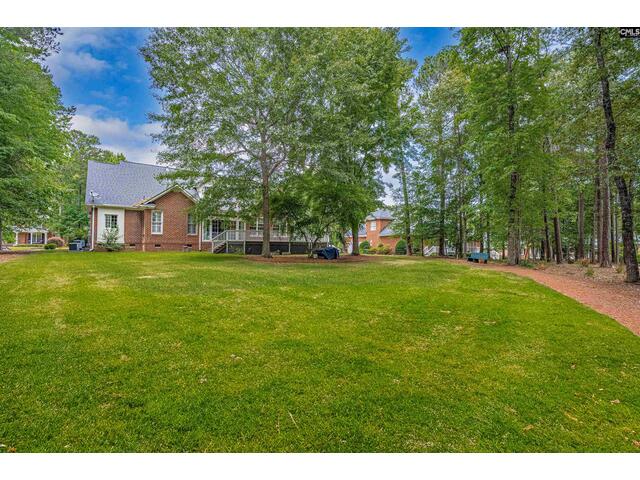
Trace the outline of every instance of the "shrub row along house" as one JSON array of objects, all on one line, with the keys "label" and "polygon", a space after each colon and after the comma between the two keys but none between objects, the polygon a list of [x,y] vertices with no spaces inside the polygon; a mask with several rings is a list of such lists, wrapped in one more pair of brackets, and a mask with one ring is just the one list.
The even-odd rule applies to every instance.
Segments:
[{"label": "shrub row along house", "polygon": [[[116,164],[89,161],[88,165],[85,202],[87,206],[90,220],[89,245],[92,250],[101,248],[101,244],[109,232],[117,232],[117,241],[127,249],[145,251],[168,250],[191,250],[220,252],[240,252],[250,254],[260,254],[262,246],[263,221],[259,218],[252,222],[245,222],[238,218],[226,219],[212,218],[202,222],[197,220],[191,210],[200,197],[198,192],[160,177],[170,169],[160,166],[122,161]],[[303,239],[291,238],[282,229],[271,231],[271,252],[305,253],[309,249]]]}]

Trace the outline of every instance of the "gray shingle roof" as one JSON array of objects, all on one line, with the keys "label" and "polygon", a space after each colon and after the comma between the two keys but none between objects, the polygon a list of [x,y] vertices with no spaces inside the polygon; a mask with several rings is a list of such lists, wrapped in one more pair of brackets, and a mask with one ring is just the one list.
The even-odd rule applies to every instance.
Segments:
[{"label": "gray shingle roof", "polygon": [[[139,203],[143,200],[151,198],[168,189],[176,183],[165,179],[159,180],[156,176],[172,171],[167,167],[123,161],[117,164],[88,161],[85,203],[97,205],[131,206]],[[188,191],[194,198],[197,196],[195,191]]]},{"label": "gray shingle roof", "polygon": [[385,226],[385,227],[379,234],[379,236],[396,236],[400,235],[398,233],[394,231],[394,227],[393,222],[392,222]]},{"label": "gray shingle roof", "polygon": [[[358,234],[359,238],[361,236],[366,236],[367,232],[366,231],[366,226],[364,225],[360,225]],[[350,237],[352,236],[351,231],[350,229],[347,233],[346,231],[345,237]]]},{"label": "gray shingle roof", "polygon": [[380,219],[387,220],[393,220],[394,218],[393,213],[388,210],[382,209],[378,209],[366,217],[366,220],[376,220]]}]

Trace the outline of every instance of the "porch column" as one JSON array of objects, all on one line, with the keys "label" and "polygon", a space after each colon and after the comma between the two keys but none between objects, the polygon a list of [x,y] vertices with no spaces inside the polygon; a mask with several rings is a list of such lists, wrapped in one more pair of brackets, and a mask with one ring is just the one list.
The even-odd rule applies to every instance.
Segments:
[{"label": "porch column", "polygon": [[48,239],[48,231],[45,231],[44,234],[44,244],[46,244]]}]

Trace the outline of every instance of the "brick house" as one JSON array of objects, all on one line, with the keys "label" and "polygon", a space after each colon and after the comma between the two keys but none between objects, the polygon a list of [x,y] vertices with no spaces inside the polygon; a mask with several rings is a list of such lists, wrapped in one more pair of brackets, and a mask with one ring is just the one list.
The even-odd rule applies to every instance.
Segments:
[{"label": "brick house", "polygon": [[[392,213],[387,210],[381,209],[373,212],[367,216],[363,225],[361,225],[358,234],[358,245],[364,241],[368,241],[372,247],[376,247],[381,244],[390,248],[393,253],[397,244],[401,238],[401,235],[395,232],[393,226],[393,222],[394,218]],[[348,251],[352,252],[351,236],[351,231],[344,236],[348,244]]]},{"label": "brick house", "polygon": [[[261,254],[263,232],[261,219],[248,223],[236,218],[212,218],[202,222],[197,221],[191,210],[200,197],[196,190],[187,189],[176,183],[158,177],[170,171],[167,167],[123,161],[117,164],[89,161],[88,165],[85,201],[88,211],[90,225],[89,240],[90,249],[100,249],[100,243],[108,230],[117,228],[119,235],[118,241],[124,245],[125,249],[147,251],[172,250],[190,250],[219,252],[241,252],[251,254]],[[281,229],[275,228],[271,233],[271,251],[276,252],[305,253],[308,247],[302,238],[290,238]]]},{"label": "brick house", "polygon": [[26,228],[14,227],[13,230],[15,237],[14,245],[43,245],[47,243],[48,238],[53,235],[45,228],[41,227],[34,227]]}]

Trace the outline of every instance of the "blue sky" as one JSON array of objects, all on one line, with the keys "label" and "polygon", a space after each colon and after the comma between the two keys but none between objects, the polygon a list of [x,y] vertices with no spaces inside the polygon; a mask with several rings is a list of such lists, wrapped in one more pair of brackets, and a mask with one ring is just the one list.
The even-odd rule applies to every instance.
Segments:
[{"label": "blue sky", "polygon": [[[159,147],[151,141],[150,134],[158,131],[159,126],[148,121],[147,115],[160,109],[153,95],[145,62],[139,54],[139,47],[143,45],[151,30],[144,28],[65,28],[60,40],[61,48],[60,53],[51,56],[47,61],[55,82],[61,89],[65,105],[76,107],[76,113],[73,119],[73,127],[99,137],[104,147],[114,151],[124,153],[128,160],[153,164]],[[401,37],[407,39],[410,48],[407,55],[420,61],[427,55],[433,55],[444,46],[455,43],[454,32],[446,28],[401,28]]]}]

